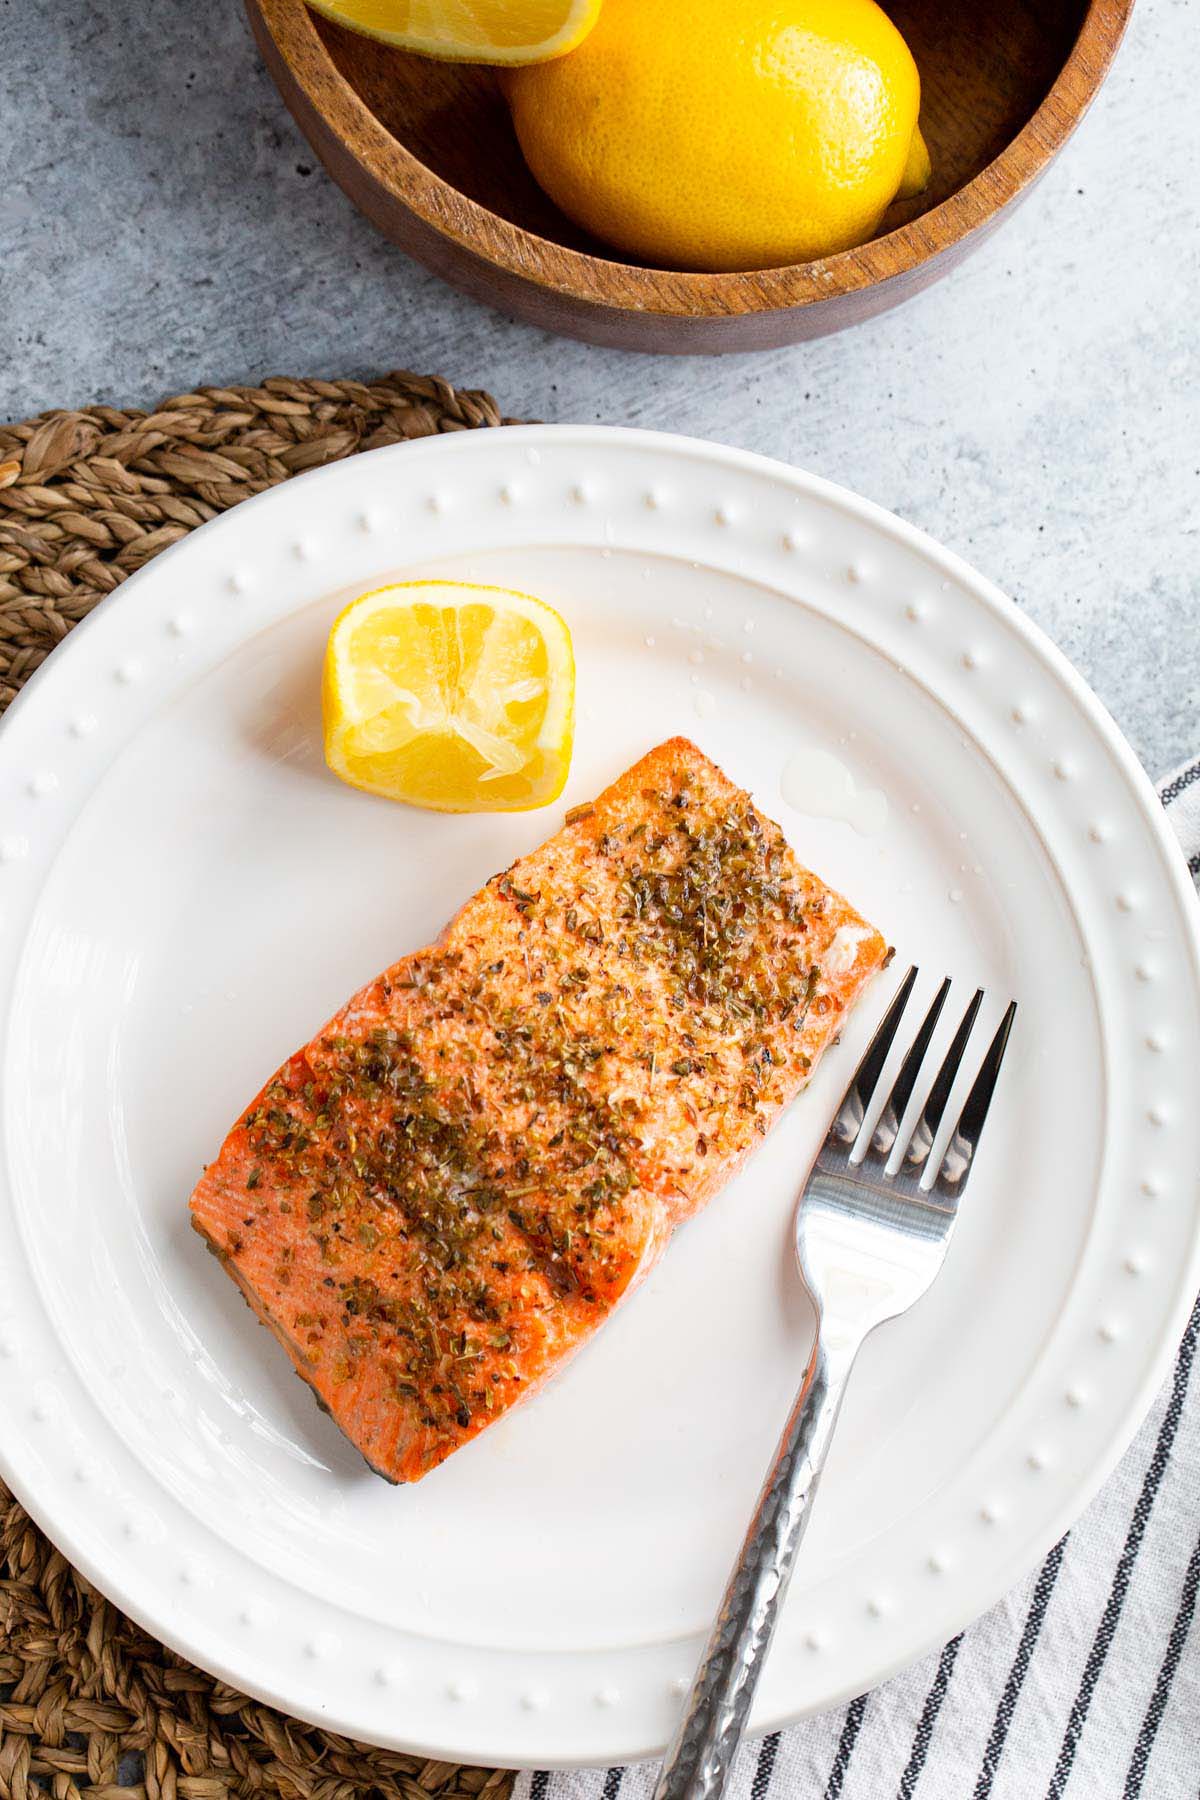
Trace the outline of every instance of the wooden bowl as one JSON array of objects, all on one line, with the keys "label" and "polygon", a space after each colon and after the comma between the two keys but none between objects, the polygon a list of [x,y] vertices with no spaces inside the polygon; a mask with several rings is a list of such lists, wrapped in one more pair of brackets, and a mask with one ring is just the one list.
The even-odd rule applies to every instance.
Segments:
[{"label": "wooden bowl", "polygon": [[319,158],[347,194],[385,234],[453,285],[513,316],[596,344],[660,352],[719,352],[773,347],[827,333],[883,311],[935,280],[980,240],[1046,167],[1098,91],[1123,32],[1134,0],[884,0],[916,57],[922,80],[921,124],[933,161],[933,183],[923,196],[891,207],[881,235],[859,248],[813,262],[744,273],[682,273],[627,262],[569,221],[537,187],[522,158],[493,70],[416,58],[334,25],[297,0],[246,0],[252,28],[281,93]]}]

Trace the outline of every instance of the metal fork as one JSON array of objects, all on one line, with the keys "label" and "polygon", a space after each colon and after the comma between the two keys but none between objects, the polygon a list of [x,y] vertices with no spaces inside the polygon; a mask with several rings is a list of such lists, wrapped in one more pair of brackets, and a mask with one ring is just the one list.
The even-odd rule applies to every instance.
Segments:
[{"label": "metal fork", "polygon": [[817,1330],[809,1364],[716,1619],[655,1792],[655,1800],[708,1800],[723,1793],[784,1598],[854,1359],[871,1330],[905,1311],[927,1290],[942,1264],[996,1084],[1017,1008],[1009,1003],[941,1156],[931,1156],[985,996],[975,992],[935,1077],[919,1119],[903,1145],[900,1130],[952,983],[943,981],[905,1056],[863,1152],[855,1157],[855,1147],[916,981],[917,968],[909,969],[845,1093],[797,1207],[794,1232],[801,1273],[817,1309]]}]

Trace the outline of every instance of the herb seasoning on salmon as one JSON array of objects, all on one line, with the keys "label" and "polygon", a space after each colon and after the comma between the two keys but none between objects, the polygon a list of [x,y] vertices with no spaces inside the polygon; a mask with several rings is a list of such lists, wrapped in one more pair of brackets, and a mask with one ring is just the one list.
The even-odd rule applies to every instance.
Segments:
[{"label": "herb seasoning on salmon", "polygon": [[687,740],[673,739],[650,752],[591,805],[573,809],[562,831],[474,895],[435,945],[400,960],[361,991],[272,1077],[229,1135],[191,1197],[192,1220],[336,1422],[377,1471],[392,1481],[417,1480],[551,1375],[649,1270],[677,1224],[707,1204],[801,1086],[863,986],[887,959],[884,939],[795,859],[780,830]]}]

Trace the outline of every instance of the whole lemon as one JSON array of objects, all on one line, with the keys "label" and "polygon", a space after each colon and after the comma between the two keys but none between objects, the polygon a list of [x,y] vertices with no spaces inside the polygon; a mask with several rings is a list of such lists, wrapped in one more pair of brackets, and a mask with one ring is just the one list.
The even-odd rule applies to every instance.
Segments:
[{"label": "whole lemon", "polygon": [[580,46],[556,60],[513,70],[504,80],[518,139],[536,180],[567,215],[612,246],[652,263],[685,269],[744,270],[807,260],[863,243],[899,191],[918,191],[928,176],[928,160],[917,127],[920,87],[916,65],[901,34],[873,0],[604,0],[597,23]]}]

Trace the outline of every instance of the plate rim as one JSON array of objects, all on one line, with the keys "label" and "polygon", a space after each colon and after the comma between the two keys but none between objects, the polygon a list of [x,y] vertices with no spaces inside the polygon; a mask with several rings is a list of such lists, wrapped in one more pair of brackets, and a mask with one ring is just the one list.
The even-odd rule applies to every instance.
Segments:
[{"label": "plate rim", "polygon": [[[1150,779],[1104,705],[1054,642],[998,588],[956,553],[880,505],[824,478],[770,457],[707,440],[634,428],[593,425],[504,426],[502,433],[461,433],[385,446],[366,454],[407,470],[486,442],[498,449],[536,447],[550,442],[649,448],[721,468],[740,468],[792,487],[911,550],[965,588],[1014,632],[1070,697],[1117,766],[1155,840],[1163,875],[1175,899],[1196,990],[1200,994],[1200,908],[1182,855]],[[1200,1280],[1200,1231],[1194,1232],[1171,1304],[1160,1313],[1153,1351],[1143,1355],[1141,1376],[1117,1423],[1107,1431],[1104,1450],[1049,1517],[1035,1555],[1023,1555],[1024,1567],[1030,1568],[1088,1503],[1120,1459],[1170,1368]],[[0,774],[14,718],[21,718],[72,661],[96,620],[109,617],[126,592],[202,538],[208,543],[232,517],[254,506],[281,505],[282,494],[298,490],[294,477],[203,524],[141,568],[101,601],[26,683],[0,724]],[[205,1651],[201,1660],[184,1630],[175,1633],[166,1597],[162,1618],[128,1603],[118,1584],[111,1596],[127,1613],[179,1653],[274,1706],[324,1727],[362,1736],[361,1724],[303,1709],[269,1681],[248,1681],[244,1670]],[[58,1529],[59,1510],[28,1490],[6,1443],[0,1440],[0,1472],[33,1519],[53,1518],[49,1534],[102,1593],[110,1593],[109,1578],[69,1529]],[[514,1766],[574,1767],[595,1761],[592,1751],[579,1758],[521,1754],[514,1765],[511,1748],[496,1756],[471,1739],[464,1717],[457,1747],[443,1737],[420,1742],[409,1735],[378,1740],[424,1754]],[[922,1654],[910,1646],[888,1661],[872,1663],[872,1686]],[[342,462],[306,473],[299,491],[310,493],[317,482],[346,480]],[[754,1725],[772,1731],[812,1712],[809,1706]],[[623,1761],[656,1754],[654,1745],[619,1752]],[[964,1606],[962,1623],[979,1616],[978,1602]],[[6,1006],[0,1020],[6,1039],[10,1014]],[[13,955],[18,963],[25,943],[23,933]],[[848,1681],[841,1699],[860,1690]],[[837,1695],[820,1705],[840,1704]]]}]

